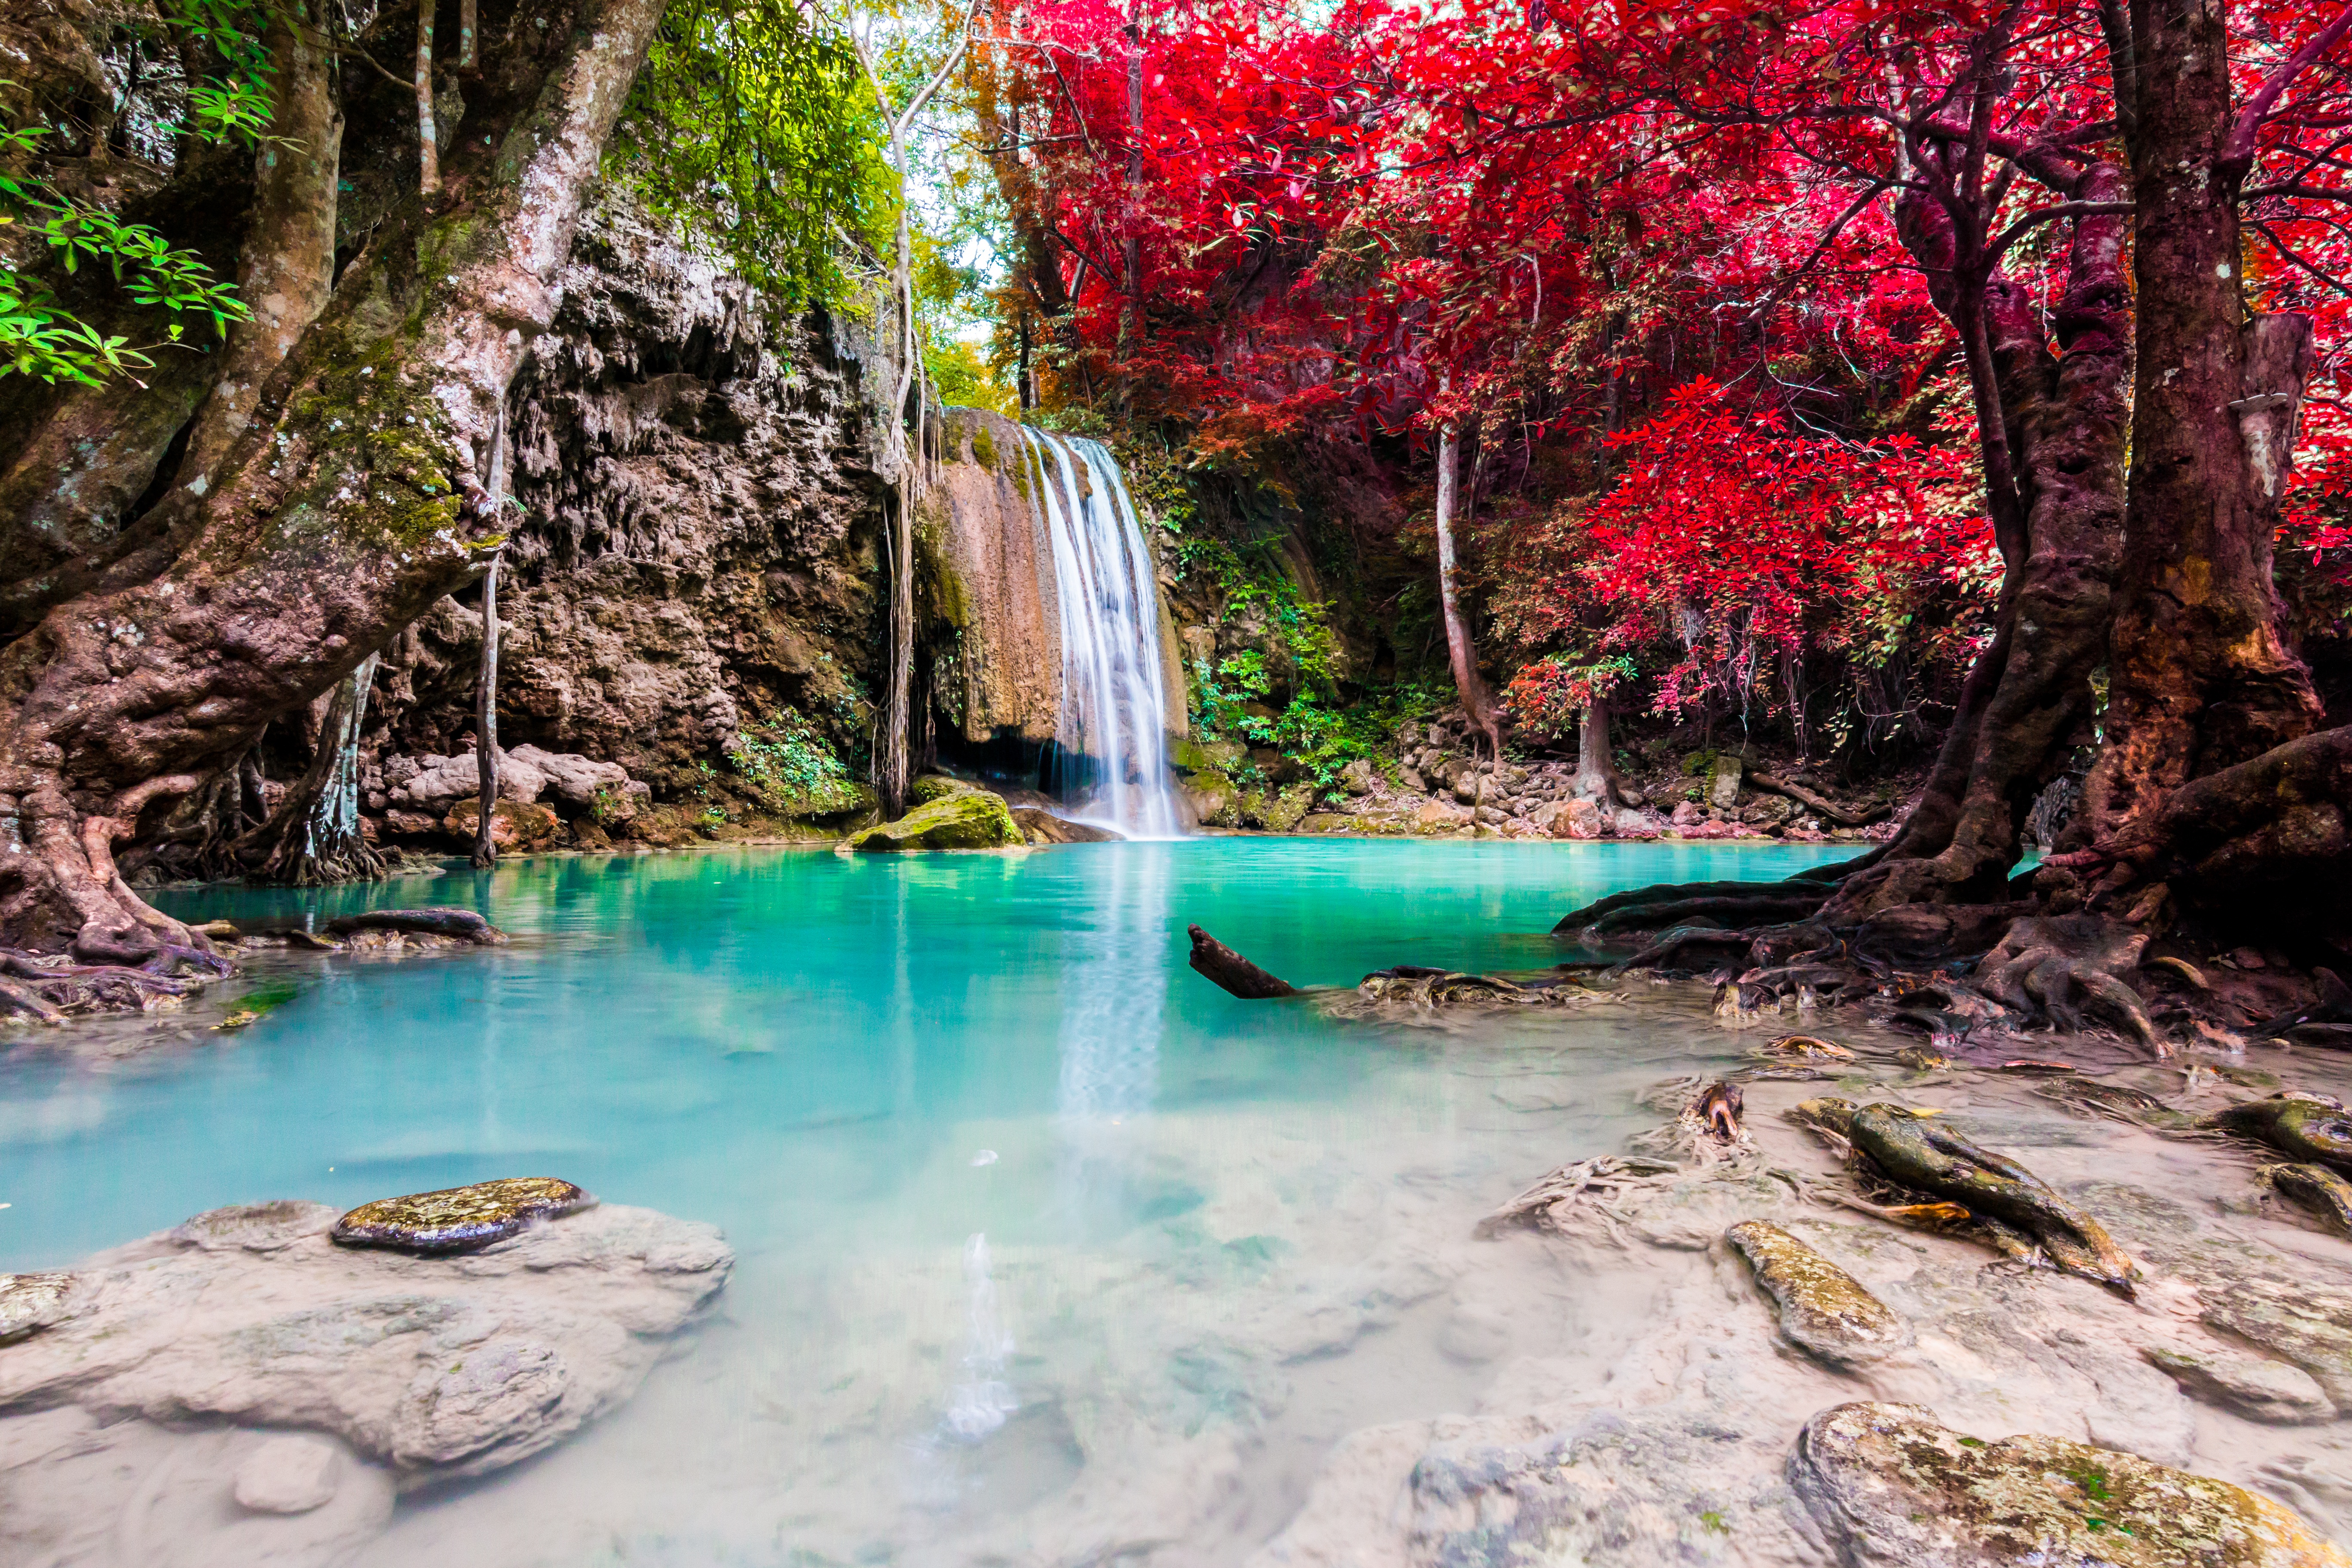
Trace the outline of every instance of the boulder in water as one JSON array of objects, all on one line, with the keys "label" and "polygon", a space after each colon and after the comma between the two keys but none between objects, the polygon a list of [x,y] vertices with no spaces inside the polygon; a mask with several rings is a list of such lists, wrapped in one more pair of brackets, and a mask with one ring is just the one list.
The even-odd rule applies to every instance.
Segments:
[{"label": "boulder in water", "polygon": [[849,836],[839,847],[842,852],[881,852],[984,848],[1021,846],[1026,841],[1003,798],[986,791],[967,787],[942,795],[895,821],[880,824]]},{"label": "boulder in water", "polygon": [[1789,1481],[1842,1562],[1853,1568],[2011,1568],[2028,1563],[2063,1563],[2081,1568],[2344,1568],[2352,1561],[2284,1507],[2236,1486],[2088,1444],[2034,1434],[1989,1442],[1944,1428],[1930,1410],[1910,1405],[1854,1403],[1822,1411],[1805,1425],[1788,1464]]},{"label": "boulder in water", "polygon": [[555,1178],[538,1177],[500,1180],[371,1202],[343,1215],[331,1228],[331,1239],[343,1246],[383,1247],[423,1254],[445,1254],[472,1251],[513,1236],[532,1225],[593,1206],[596,1199],[573,1184]]},{"label": "boulder in water", "polygon": [[38,1272],[0,1276],[0,1345],[27,1337],[61,1321],[66,1315],[66,1301],[73,1284],[73,1275],[62,1272]]},{"label": "boulder in water", "polygon": [[1060,817],[1039,806],[1017,805],[1011,808],[1011,815],[1032,844],[1064,844],[1120,841],[1121,836],[1113,831]]},{"label": "boulder in water", "polygon": [[1726,1240],[1748,1260],[1759,1282],[1778,1308],[1781,1333],[1790,1343],[1833,1366],[1855,1366],[1876,1362],[1910,1342],[1909,1325],[1849,1274],[1793,1235],[1769,1222],[1750,1219],[1733,1226],[1726,1233]]}]

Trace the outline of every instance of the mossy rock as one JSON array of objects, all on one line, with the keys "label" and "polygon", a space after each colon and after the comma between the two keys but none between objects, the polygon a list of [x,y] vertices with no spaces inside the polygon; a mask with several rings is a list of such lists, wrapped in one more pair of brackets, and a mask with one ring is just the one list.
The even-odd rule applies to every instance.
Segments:
[{"label": "mossy rock", "polygon": [[331,1239],[342,1246],[379,1247],[432,1255],[469,1252],[516,1234],[532,1224],[593,1206],[597,1200],[573,1184],[555,1178],[535,1177],[500,1180],[371,1202],[347,1213],[332,1226]]},{"label": "mossy rock", "polygon": [[967,782],[941,774],[930,774],[915,779],[909,788],[909,798],[916,805],[928,805],[955,795],[974,792],[978,787]]},{"label": "mossy rock", "polygon": [[879,824],[850,836],[839,847],[846,852],[882,852],[984,848],[1021,846],[1026,842],[1003,798],[992,793],[967,786],[947,793],[917,806],[898,821]]},{"label": "mossy rock", "polygon": [[1295,832],[1314,805],[1315,788],[1311,783],[1298,783],[1278,792],[1267,790],[1250,790],[1242,792],[1236,807],[1243,822],[1279,835]]},{"label": "mossy rock", "polygon": [[1222,771],[1211,769],[1194,772],[1185,780],[1183,787],[1199,822],[1203,826],[1229,828],[1239,826],[1238,803],[1240,792],[1228,774]]},{"label": "mossy rock", "polygon": [[845,778],[824,780],[807,790],[772,789],[768,792],[777,814],[790,818],[814,819],[837,818],[877,809],[880,798],[870,784]]},{"label": "mossy rock", "polygon": [[1171,763],[1180,772],[1189,774],[1210,773],[1224,774],[1248,759],[1248,750],[1238,742],[1224,741],[1205,742],[1192,739],[1175,741],[1171,751]]},{"label": "mossy rock", "polygon": [[2015,1436],[1990,1442],[1943,1428],[1930,1410],[1908,1405],[1854,1403],[1823,1411],[1806,1423],[1789,1467],[1790,1482],[1842,1561],[1859,1568],[2009,1568],[2030,1563],[2068,1564],[2072,1568],[2352,1568],[2352,1561],[2285,1507],[2234,1485],[2075,1441],[2041,1435]]}]

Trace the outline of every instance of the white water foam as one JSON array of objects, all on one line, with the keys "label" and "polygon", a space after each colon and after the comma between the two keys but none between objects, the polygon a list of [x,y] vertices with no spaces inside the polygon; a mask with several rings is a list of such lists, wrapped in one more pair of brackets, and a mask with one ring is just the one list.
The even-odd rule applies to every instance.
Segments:
[{"label": "white water foam", "polygon": [[1167,757],[1169,700],[1160,656],[1155,575],[1139,521],[1115,458],[1097,441],[1024,428],[1024,437],[1034,457],[1055,569],[1063,659],[1063,689],[1056,739],[1064,758],[1083,757],[1092,776],[1060,781],[1074,807],[1070,818],[1141,839],[1172,839],[1184,832]]}]

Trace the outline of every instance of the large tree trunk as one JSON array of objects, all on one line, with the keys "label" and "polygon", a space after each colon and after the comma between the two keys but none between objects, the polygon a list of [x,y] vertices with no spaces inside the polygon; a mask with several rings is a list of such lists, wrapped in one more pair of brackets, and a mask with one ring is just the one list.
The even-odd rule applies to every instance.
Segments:
[{"label": "large tree trunk", "polygon": [[2322,717],[2307,668],[2286,641],[2273,581],[2272,542],[2292,453],[2292,429],[2311,363],[2310,322],[2292,315],[2247,320],[2238,205],[2246,167],[2230,162],[2234,105],[2224,5],[2160,0],[2134,7],[2138,88],[2132,144],[2140,340],[2124,568],[2112,642],[2106,742],[2092,772],[2072,843],[2093,842],[2122,861],[2108,876],[2116,888],[2148,871],[2163,845],[2165,798],[2188,781],[2242,763],[2315,730]]},{"label": "large tree trunk", "polygon": [[232,330],[222,352],[210,397],[199,411],[174,483],[206,485],[258,406],[262,388],[325,308],[332,293],[343,117],[336,100],[331,58],[281,15],[273,17],[267,41],[278,70],[269,142],[257,152],[256,187],[248,235],[239,258],[238,291],[252,314]]},{"label": "large tree trunk", "polygon": [[1452,672],[1466,717],[1486,736],[1492,755],[1499,762],[1500,744],[1498,722],[1477,668],[1476,653],[1457,585],[1457,553],[1454,527],[1458,485],[1458,453],[1455,429],[1449,424],[1440,430],[1434,524],[1437,542],[1440,599]]},{"label": "large tree trunk", "polygon": [[200,944],[178,923],[148,908],[116,874],[110,848],[151,803],[184,794],[250,743],[263,725],[332,687],[440,596],[477,576],[496,542],[480,479],[505,392],[535,338],[551,321],[583,196],[660,16],[658,0],[589,0],[542,35],[524,16],[493,51],[486,98],[510,123],[495,147],[468,142],[445,165],[446,198],[431,214],[412,201],[347,269],[330,305],[268,388],[204,495],[180,487],[159,510],[156,536],[110,568],[89,593],[53,610],[0,655],[0,942],[119,959]]},{"label": "large tree trunk", "polygon": [[[2021,854],[2023,825],[2036,795],[2056,773],[2093,715],[2092,677],[2104,655],[2122,531],[2123,468],[2128,412],[2124,395],[2133,353],[2119,216],[2077,218],[2065,293],[2053,321],[2062,356],[2052,356],[2035,304],[2021,288],[1994,273],[1969,301],[1966,277],[1956,277],[1948,218],[1933,203],[1913,199],[1898,212],[1906,243],[1927,270],[1937,301],[1965,331],[1972,318],[1982,324],[1990,384],[1978,394],[1994,410],[2016,496],[2014,521],[2000,531],[2008,568],[1992,641],[1979,657],[1919,805],[1875,864],[1848,879],[1832,907],[1834,918],[1858,919],[1900,904],[1995,901]],[[2120,171],[2096,164],[2082,178],[2082,200],[2107,202],[2120,193]]]},{"label": "large tree trunk", "polygon": [[1587,704],[1580,717],[1577,768],[1570,788],[1572,797],[1600,802],[1612,817],[1623,806],[1612,760],[1608,703],[1605,699],[1595,697]]}]

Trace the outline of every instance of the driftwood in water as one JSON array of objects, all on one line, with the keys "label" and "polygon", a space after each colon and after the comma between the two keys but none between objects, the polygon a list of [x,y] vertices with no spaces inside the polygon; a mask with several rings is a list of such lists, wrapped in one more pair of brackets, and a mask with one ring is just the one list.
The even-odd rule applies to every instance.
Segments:
[{"label": "driftwood in water", "polygon": [[1245,999],[1270,999],[1297,994],[1298,989],[1264,970],[1210,936],[1197,923],[1187,927],[1192,944],[1190,960],[1191,967],[1232,994]]}]

